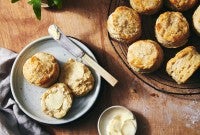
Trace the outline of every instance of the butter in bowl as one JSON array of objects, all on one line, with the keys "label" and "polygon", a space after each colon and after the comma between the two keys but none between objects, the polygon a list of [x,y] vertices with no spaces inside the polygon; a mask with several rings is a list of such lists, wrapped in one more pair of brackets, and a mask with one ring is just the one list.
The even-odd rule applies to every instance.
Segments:
[{"label": "butter in bowl", "polygon": [[100,116],[98,122],[98,131],[99,135],[135,135],[137,128],[137,124],[136,119],[132,112],[126,108],[122,106],[112,106],[103,111],[103,112]]}]

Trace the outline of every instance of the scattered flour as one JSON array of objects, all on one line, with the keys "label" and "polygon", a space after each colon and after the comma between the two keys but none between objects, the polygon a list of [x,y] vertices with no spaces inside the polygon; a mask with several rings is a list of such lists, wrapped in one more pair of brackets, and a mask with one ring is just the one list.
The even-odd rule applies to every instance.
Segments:
[{"label": "scattered flour", "polygon": [[[199,126],[200,122],[200,111],[197,107],[196,109],[196,105],[198,102],[194,100],[195,101],[192,101],[189,105],[185,106],[179,106],[173,103],[172,101],[168,102],[167,106],[170,110],[177,111],[178,117],[181,119],[185,119],[183,120],[188,122],[184,125],[189,128],[194,128],[198,126]],[[166,119],[168,120],[171,119],[171,116],[169,114],[166,116],[170,117]]]}]

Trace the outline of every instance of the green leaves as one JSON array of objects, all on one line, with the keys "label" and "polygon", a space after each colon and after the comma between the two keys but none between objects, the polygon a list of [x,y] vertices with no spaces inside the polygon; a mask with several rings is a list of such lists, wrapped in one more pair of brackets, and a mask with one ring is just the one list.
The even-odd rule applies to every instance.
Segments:
[{"label": "green leaves", "polygon": [[35,14],[37,18],[37,19],[41,20],[41,0],[30,0],[28,3],[33,6],[33,9]]},{"label": "green leaves", "polygon": [[[37,18],[37,19],[41,20],[41,0],[30,0],[27,2],[31,5],[32,5],[34,12]],[[54,6],[58,8],[59,9],[61,9],[62,8],[63,0],[47,0],[47,3],[49,7],[54,7]],[[12,3],[14,3],[18,1],[21,1],[19,0],[11,0]]]},{"label": "green leaves", "polygon": [[53,0],[53,1],[57,8],[61,9],[62,7],[62,0]]},{"label": "green leaves", "polygon": [[55,6],[59,9],[63,8],[62,7],[62,0],[46,0],[48,1],[48,5],[51,7]]}]

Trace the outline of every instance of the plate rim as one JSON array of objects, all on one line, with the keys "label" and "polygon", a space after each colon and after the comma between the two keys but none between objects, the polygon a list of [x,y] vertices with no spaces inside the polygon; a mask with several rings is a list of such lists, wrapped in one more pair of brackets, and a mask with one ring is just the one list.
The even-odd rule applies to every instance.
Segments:
[{"label": "plate rim", "polygon": [[[26,51],[27,50],[38,42],[40,42],[46,40],[51,40],[49,39],[55,40],[50,36],[45,36],[38,38],[32,41],[25,46],[18,54],[12,66],[10,76],[10,87],[12,95],[15,101],[19,107],[22,112],[26,114],[26,115],[34,120],[35,120],[41,123],[48,124],[56,125],[69,123],[76,120],[80,118],[90,110],[96,101],[100,92],[101,83],[101,79],[100,75],[96,72],[96,77],[98,81],[98,85],[96,85],[96,88],[97,92],[92,104],[89,105],[85,111],[83,111],[77,116],[69,120],[62,121],[50,122],[45,121],[34,115],[29,112],[31,111],[27,111],[19,101],[14,91],[14,83],[13,85],[14,78],[13,78],[15,70],[16,65],[20,59]],[[74,37],[70,36],[66,36],[73,40],[75,40],[79,42],[85,47],[86,47],[91,54],[90,56],[92,56],[97,63],[99,63],[98,62],[92,51],[82,42],[78,39]],[[84,52],[86,51],[84,50],[83,50]]]}]

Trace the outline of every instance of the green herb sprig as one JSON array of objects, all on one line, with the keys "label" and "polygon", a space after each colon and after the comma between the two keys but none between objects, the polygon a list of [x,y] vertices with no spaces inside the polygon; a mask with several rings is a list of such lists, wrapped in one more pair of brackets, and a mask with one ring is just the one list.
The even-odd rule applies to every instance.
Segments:
[{"label": "green herb sprig", "polygon": [[[41,0],[29,0],[28,3],[28,4],[32,5],[33,9],[34,12],[37,18],[37,19],[41,20]],[[62,0],[47,0],[47,3],[49,7],[58,7],[56,8],[61,9],[62,7],[62,3],[63,5]],[[21,1],[19,0],[11,0],[12,3],[14,3],[18,1]]]}]

